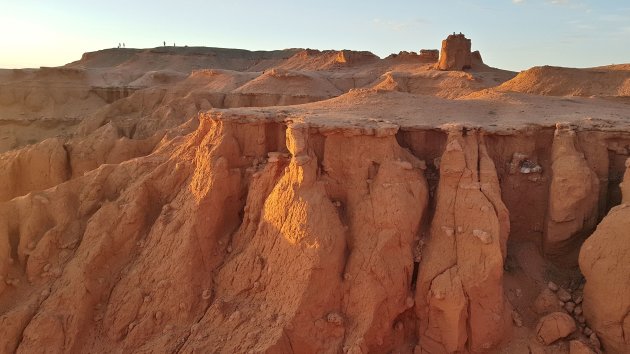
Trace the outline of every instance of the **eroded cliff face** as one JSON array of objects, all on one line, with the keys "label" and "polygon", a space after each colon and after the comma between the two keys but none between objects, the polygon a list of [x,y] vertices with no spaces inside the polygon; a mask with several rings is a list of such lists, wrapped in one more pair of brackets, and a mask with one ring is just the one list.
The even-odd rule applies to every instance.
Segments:
[{"label": "eroded cliff face", "polygon": [[579,249],[579,245],[587,235],[591,233],[597,222],[599,201],[600,195],[599,190],[600,186],[598,177],[588,164],[585,154],[578,149],[576,133],[568,126],[558,124],[554,136],[551,154],[551,180],[549,190],[549,201],[544,239],[544,251],[548,257],[575,260],[575,254],[570,254]]},{"label": "eroded cliff face", "polygon": [[[429,197],[420,161],[397,144],[394,127],[377,128],[377,136],[349,136],[344,131],[314,132],[306,125],[292,124],[286,132],[283,125],[272,123],[245,124],[204,118],[194,134],[162,145],[151,155],[119,164],[104,165],[51,189],[16,198],[1,205],[3,300],[32,299],[4,314],[2,321],[15,324],[3,327],[3,348],[7,351],[30,352],[46,347],[55,352],[114,350],[182,350],[186,352],[217,348],[223,352],[286,351],[293,346],[307,352],[320,350],[362,352],[394,346],[405,338],[403,330],[396,337],[391,333],[397,317],[412,307],[413,246]],[[342,145],[354,152],[343,156],[336,153]]]},{"label": "eroded cliff face", "polygon": [[[516,136],[457,126],[428,130],[401,130],[398,125],[376,121],[358,128],[249,117],[225,112],[211,112],[167,135],[160,131],[145,141],[123,138],[110,122],[87,136],[65,140],[53,139],[3,156],[9,185],[0,204],[0,322],[0,349],[5,352],[31,353],[46,348],[52,352],[236,352],[461,353],[513,352],[542,350],[537,338],[553,338],[554,348],[568,348],[568,342],[543,331],[548,327],[535,325],[547,309],[532,314],[530,308],[542,300],[525,299],[546,287],[547,275],[534,272],[525,245],[546,255],[548,272],[574,265],[582,241],[617,197],[617,176],[626,168],[618,162],[630,140],[624,133],[581,130],[567,124],[530,131]],[[598,343],[589,339],[591,328],[609,352],[624,352],[628,304],[608,301],[611,292],[622,298],[627,289],[622,223],[614,220],[624,206],[614,208],[582,249],[580,264],[587,280],[583,295],[584,321],[580,322],[581,310],[550,307],[573,315],[576,323],[565,337],[598,351]],[[574,303],[581,293],[579,277],[568,271],[552,280],[567,282],[561,286],[574,292]],[[25,182],[15,178],[24,173],[39,178]],[[524,210],[522,205],[531,205],[541,210]]]},{"label": "eroded cliff face", "polygon": [[483,137],[479,132],[463,136],[461,131],[454,131],[449,134],[445,150],[440,163],[440,180],[437,193],[435,210],[419,269],[416,296],[417,305],[416,309],[419,320],[420,352],[434,353],[441,352],[453,353],[468,350],[478,352],[489,350],[501,342],[511,321],[502,289],[503,265],[509,231],[509,218],[508,211],[501,199],[500,187],[494,164],[488,155]]},{"label": "eroded cliff face", "polygon": [[627,353],[630,349],[630,262],[630,244],[628,234],[629,221],[627,208],[630,195],[630,160],[627,160],[622,190],[623,198],[622,204],[613,208],[597,227],[595,231],[586,241],[580,251],[579,260],[580,267],[587,281],[584,290],[584,312],[587,317],[592,328],[602,340],[605,349],[610,353]]}]

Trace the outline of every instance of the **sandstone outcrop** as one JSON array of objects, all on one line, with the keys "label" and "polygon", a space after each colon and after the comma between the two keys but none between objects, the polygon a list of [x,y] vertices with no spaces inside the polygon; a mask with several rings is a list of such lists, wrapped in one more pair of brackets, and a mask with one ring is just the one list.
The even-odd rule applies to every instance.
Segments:
[{"label": "sandstone outcrop", "polygon": [[0,178],[3,182],[0,185],[0,202],[6,201],[12,199],[17,196],[23,195],[33,190],[45,189],[60,184],[69,178],[70,172],[68,166],[70,162],[67,152],[61,139],[50,139],[43,142],[21,150],[0,154]]},{"label": "sandstone outcrop", "polygon": [[555,131],[551,154],[551,163],[552,177],[549,189],[549,201],[543,247],[546,255],[551,258],[567,264],[574,264],[578,255],[572,255],[572,250],[579,250],[579,245],[595,226],[597,221],[599,200],[599,180],[587,162],[584,154],[577,147],[576,133],[568,126],[563,124],[558,124]]},{"label": "sandstone outcrop", "polygon": [[579,261],[580,268],[586,279],[584,290],[583,311],[589,325],[597,335],[608,353],[625,353],[630,351],[630,268],[630,244],[627,231],[630,226],[630,209],[626,207],[630,201],[630,163],[626,162],[627,167],[621,188],[623,196],[622,204],[611,209],[607,216],[602,220],[593,234],[585,241],[580,250]]},{"label": "sandstone outcrop", "polygon": [[416,311],[419,321],[419,346],[422,352],[432,353],[479,352],[486,351],[496,346],[508,331],[511,318],[507,303],[504,298],[502,286],[503,263],[506,255],[506,245],[509,232],[509,214],[501,199],[500,188],[494,164],[487,153],[482,134],[472,132],[464,136],[461,131],[450,131],[444,154],[440,161],[440,181],[437,192],[437,199],[429,235],[419,268],[416,296]]},{"label": "sandstone outcrop", "polygon": [[440,70],[463,70],[472,68],[471,40],[467,38],[462,33],[449,35],[446,39],[442,41],[442,44],[439,61],[437,68]]},{"label": "sandstone outcrop", "polygon": [[419,53],[419,59],[424,60],[430,62],[437,62],[439,59],[440,52],[436,49],[421,49]]}]

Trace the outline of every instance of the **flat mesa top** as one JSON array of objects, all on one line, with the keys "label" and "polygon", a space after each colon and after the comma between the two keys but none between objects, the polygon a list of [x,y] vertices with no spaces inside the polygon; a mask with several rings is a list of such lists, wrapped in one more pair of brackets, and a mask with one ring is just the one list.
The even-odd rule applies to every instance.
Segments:
[{"label": "flat mesa top", "polygon": [[512,92],[501,92],[485,91],[470,97],[451,99],[397,92],[372,90],[354,90],[346,94],[329,100],[296,106],[255,108],[234,108],[227,110],[213,110],[215,114],[227,118],[232,117],[237,118],[242,117],[304,122],[315,126],[336,128],[368,126],[377,123],[392,124],[406,130],[439,128],[446,129],[450,126],[463,126],[497,132],[522,129],[533,126],[552,126],[559,122],[565,122],[586,129],[601,130],[626,131],[630,129],[630,98],[565,97],[542,96]]}]

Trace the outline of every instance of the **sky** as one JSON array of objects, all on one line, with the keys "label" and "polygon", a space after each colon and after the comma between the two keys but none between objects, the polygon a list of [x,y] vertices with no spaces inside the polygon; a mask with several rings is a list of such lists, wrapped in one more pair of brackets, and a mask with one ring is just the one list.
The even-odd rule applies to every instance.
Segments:
[{"label": "sky", "polygon": [[382,57],[405,50],[439,49],[442,40],[451,32],[463,33],[472,40],[473,50],[479,50],[485,62],[491,66],[518,71],[541,65],[587,67],[630,62],[630,0],[430,0],[347,1],[313,0],[309,1],[287,0],[231,0],[217,1],[183,0],[173,1],[111,0],[105,1],[75,0],[0,0],[0,68],[18,68],[62,65],[79,59],[84,52],[115,47],[124,42],[127,48],[144,48],[161,46],[165,40],[170,45],[204,46],[258,50],[295,48],[368,50]]}]

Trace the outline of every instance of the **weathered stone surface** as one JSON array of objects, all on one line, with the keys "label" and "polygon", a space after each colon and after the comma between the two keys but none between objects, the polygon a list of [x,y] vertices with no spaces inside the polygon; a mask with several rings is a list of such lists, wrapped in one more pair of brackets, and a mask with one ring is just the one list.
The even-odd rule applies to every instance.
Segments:
[{"label": "weathered stone surface", "polygon": [[570,350],[569,354],[595,354],[596,352],[583,342],[579,340],[571,340],[569,344],[569,350]]},{"label": "weathered stone surface", "polygon": [[625,207],[630,201],[630,193],[628,189],[630,177],[630,167],[626,167],[622,189],[623,200],[621,205],[613,208],[598,226],[596,230],[584,243],[581,249],[579,260],[580,268],[586,279],[583,296],[582,309],[590,327],[599,337],[606,351],[610,353],[630,353],[630,286],[630,240],[628,230],[630,230],[630,208]]},{"label": "weathered stone surface", "polygon": [[470,134],[463,136],[459,131],[451,131],[440,164],[440,181],[437,197],[436,211],[431,224],[431,229],[425,252],[419,267],[416,301],[416,310],[420,323],[419,327],[420,345],[428,343],[444,352],[458,352],[464,350],[464,345],[468,342],[472,351],[485,351],[497,345],[511,322],[510,311],[506,311],[507,304],[503,296],[502,281],[502,268],[509,228],[508,212],[500,198],[500,190],[494,165],[488,155],[482,135]]},{"label": "weathered stone surface", "polygon": [[574,319],[566,313],[560,312],[555,312],[541,318],[538,323],[535,330],[537,339],[546,345],[550,344],[573,333],[576,329],[576,325]]},{"label": "weathered stone surface", "polygon": [[578,149],[575,132],[568,125],[558,124],[555,131],[551,154],[552,166],[552,178],[549,190],[549,201],[543,247],[547,257],[562,264],[575,265],[577,260],[577,255],[575,250],[579,249],[579,244],[584,238],[596,225],[598,213],[599,183],[597,176],[589,166],[582,152]]},{"label": "weathered stone surface", "polygon": [[471,40],[466,38],[462,33],[449,35],[446,39],[442,41],[442,46],[438,65],[438,69],[443,70],[462,70],[471,68],[472,64],[471,47]]},{"label": "weathered stone surface", "polygon": [[439,59],[439,50],[435,49],[421,49],[419,53],[419,58],[424,61],[431,62],[437,62]]},{"label": "weathered stone surface", "polygon": [[559,304],[559,300],[556,294],[551,289],[545,288],[539,294],[534,301],[532,308],[536,314],[547,314],[549,313],[559,311],[563,308]]}]

